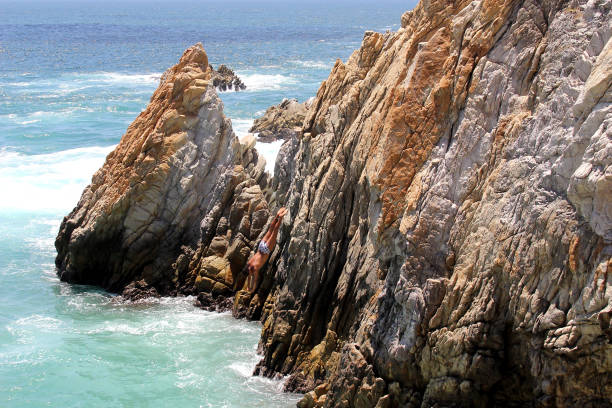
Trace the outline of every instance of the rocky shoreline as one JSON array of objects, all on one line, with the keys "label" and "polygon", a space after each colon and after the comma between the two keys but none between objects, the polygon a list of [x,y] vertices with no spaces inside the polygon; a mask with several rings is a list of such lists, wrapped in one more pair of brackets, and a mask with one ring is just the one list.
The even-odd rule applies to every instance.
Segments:
[{"label": "rocky shoreline", "polygon": [[[338,60],[309,107],[287,99],[271,109],[251,129],[265,139],[285,138],[271,178],[255,148],[255,136],[237,140],[217,95],[213,72],[201,44],[189,48],[176,66],[167,71],[146,110],[134,121],[62,224],[56,241],[58,274],[63,281],[97,285],[130,298],[153,295],[196,295],[200,306],[209,310],[232,309],[233,316],[263,321],[257,375],[288,376],[287,390],[306,392],[298,407],[401,407],[464,406],[604,407],[612,404],[612,121],[612,0],[458,2],[423,1],[401,17],[401,27],[396,33],[365,32],[362,45],[345,63]],[[266,229],[270,215],[281,205],[290,209],[255,294],[244,291],[245,264]]]}]

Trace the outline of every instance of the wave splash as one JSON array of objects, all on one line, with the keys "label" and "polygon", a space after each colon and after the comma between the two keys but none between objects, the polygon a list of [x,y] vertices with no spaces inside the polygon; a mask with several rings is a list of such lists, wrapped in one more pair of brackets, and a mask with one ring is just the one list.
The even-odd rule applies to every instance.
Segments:
[{"label": "wave splash", "polygon": [[253,74],[237,72],[237,74],[242,80],[247,87],[245,92],[252,92],[288,89],[297,83],[296,79],[292,77],[279,74],[269,74],[251,73]]},{"label": "wave splash", "polygon": [[163,73],[147,73],[129,74],[117,72],[93,72],[91,73],[66,73],[56,78],[34,79],[28,81],[6,82],[3,86],[19,88],[35,88],[53,86],[57,87],[63,90],[82,89],[86,86],[106,84],[111,85],[133,85],[137,86],[148,85],[157,85]]},{"label": "wave splash", "polygon": [[101,147],[79,148],[49,154],[27,155],[0,149],[0,189],[3,193],[3,198],[0,202],[0,210],[24,211],[39,210],[47,210],[67,212],[75,205],[84,189],[97,169],[101,167],[107,154],[115,147],[113,146]]}]

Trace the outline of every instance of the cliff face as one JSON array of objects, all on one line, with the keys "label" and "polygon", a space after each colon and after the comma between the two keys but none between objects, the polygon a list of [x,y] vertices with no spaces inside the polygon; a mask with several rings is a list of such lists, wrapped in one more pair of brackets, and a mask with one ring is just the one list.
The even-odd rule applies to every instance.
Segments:
[{"label": "cliff face", "polygon": [[[273,180],[265,175],[252,138],[238,143],[210,81],[207,59],[201,46],[192,47],[164,77],[148,108],[137,118],[62,225],[56,242],[58,271],[65,281],[97,284],[133,298],[143,294],[198,294],[202,305],[233,302],[233,314],[264,321],[260,347],[265,356],[256,371],[263,375],[290,374],[288,389],[309,391],[299,406],[387,407],[392,406],[606,406],[612,404],[612,185],[612,25],[610,0],[490,0],[458,2],[427,0],[402,16],[402,28],[395,33],[366,33],[362,45],[345,64],[338,61],[307,112],[302,131],[293,132],[280,151]],[[290,209],[256,294],[243,292],[244,266],[276,205]]]},{"label": "cliff face", "polygon": [[466,1],[426,0],[402,17],[402,28],[396,33],[365,33],[362,47],[345,64],[339,61],[321,87],[306,118],[286,196],[290,214],[281,233],[279,254],[270,270],[276,278],[266,302],[261,346],[265,355],[258,372],[292,374],[288,388],[306,390],[322,384],[302,400],[301,406],[419,406],[446,405],[485,406],[529,403],[538,406],[606,405],[612,403],[612,286],[607,278],[612,269],[612,106],[611,1]]},{"label": "cliff face", "polygon": [[[109,154],[104,165],[93,177],[91,185],[86,188],[77,206],[63,221],[56,241],[58,273],[63,281],[98,285],[133,298],[153,294],[191,293],[200,286],[223,294],[241,283],[240,265],[232,264],[233,268],[213,258],[206,258],[217,266],[223,264],[219,271],[201,258],[221,253],[224,246],[237,239],[251,246],[267,220],[267,204],[262,189],[268,181],[263,172],[265,164],[251,145],[241,145],[232,131],[231,121],[224,116],[222,104],[209,80],[212,72],[204,48],[199,44],[188,49],[177,64],[165,73],[148,106],[129,127],[116,149]],[[226,222],[217,229],[221,238],[209,249],[216,234],[218,221]],[[231,211],[231,222],[226,218]],[[258,220],[250,224],[253,216]]]}]

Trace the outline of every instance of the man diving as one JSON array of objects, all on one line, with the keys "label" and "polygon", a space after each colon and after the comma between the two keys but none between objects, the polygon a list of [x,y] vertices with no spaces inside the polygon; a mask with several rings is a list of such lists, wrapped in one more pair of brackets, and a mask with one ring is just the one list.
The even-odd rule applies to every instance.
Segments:
[{"label": "man diving", "polygon": [[283,207],[278,210],[277,214],[272,222],[263,238],[259,243],[255,254],[251,257],[247,263],[247,269],[248,273],[247,282],[247,287],[250,293],[254,293],[260,278],[260,269],[266,262],[271,254],[274,250],[276,243],[278,231],[282,222],[282,218],[286,215],[288,210]]}]

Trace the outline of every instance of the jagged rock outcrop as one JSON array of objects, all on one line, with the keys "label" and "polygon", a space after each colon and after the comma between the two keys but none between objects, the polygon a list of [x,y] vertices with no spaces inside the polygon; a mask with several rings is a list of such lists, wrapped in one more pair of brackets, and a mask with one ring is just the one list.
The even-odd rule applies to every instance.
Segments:
[{"label": "jagged rock outcrop", "polygon": [[308,109],[311,104],[310,100],[300,104],[296,99],[285,99],[280,104],[269,107],[261,118],[256,118],[249,132],[257,134],[259,141],[264,142],[271,142],[280,139],[286,140],[291,138],[295,138],[302,131],[302,125]]},{"label": "jagged rock outcrop", "polygon": [[240,78],[235,73],[235,72],[225,65],[221,64],[216,71],[211,65],[210,67],[212,84],[220,91],[225,91],[234,89],[236,91],[245,90],[246,86]]},{"label": "jagged rock outcrop", "polygon": [[[281,148],[272,181],[265,174],[251,135],[240,145],[222,113],[203,49],[193,46],[164,77],[147,110],[140,115],[84,193],[76,209],[63,221],[57,241],[59,274],[66,281],[96,284],[131,295],[197,293],[203,307],[233,304],[233,314],[264,321],[260,346],[264,356],[256,371],[263,375],[289,374],[288,389],[308,392],[299,406],[389,407],[394,406],[608,406],[612,404],[612,180],[612,35],[611,0],[480,0],[470,1],[427,0],[402,16],[402,27],[395,33],[366,32],[362,46],[345,64],[338,61],[307,112],[303,123]],[[290,209],[257,291],[253,296],[242,290],[245,263],[277,205]]]},{"label": "jagged rock outcrop", "polygon": [[58,274],[63,281],[98,285],[133,299],[158,294],[195,293],[205,290],[217,295],[227,295],[245,279],[241,274],[244,246],[251,247],[267,221],[268,211],[266,196],[268,177],[264,172],[265,162],[253,148],[255,139],[240,143],[233,133],[230,120],[224,116],[222,103],[211,83],[211,71],[204,48],[199,44],[188,49],[177,64],[165,73],[148,106],[128,128],[115,150],[109,154],[104,165],[92,178],[92,182],[85,190],[77,206],[63,221],[56,241]]},{"label": "jagged rock outcrop", "polygon": [[266,273],[275,277],[263,305],[264,326],[260,346],[265,355],[257,370],[261,375],[290,374],[288,389],[310,391],[298,406],[384,407],[395,406],[608,406],[612,404],[612,285],[608,277],[612,269],[612,67],[610,60],[612,25],[611,0],[470,1],[427,0],[402,16],[402,27],[395,33],[366,32],[362,46],[345,64],[338,60],[309,110],[298,145],[292,165],[285,167],[292,182],[278,193],[290,211],[280,234],[279,249]]}]

